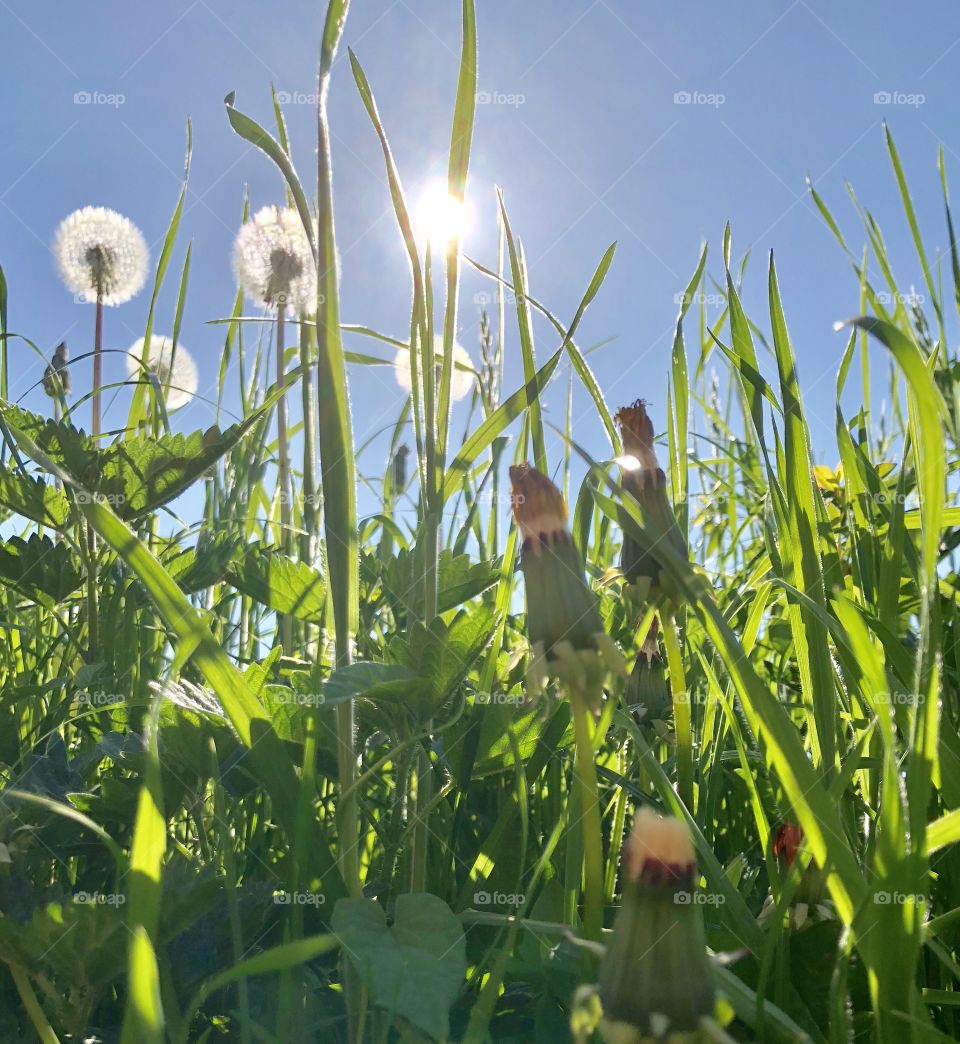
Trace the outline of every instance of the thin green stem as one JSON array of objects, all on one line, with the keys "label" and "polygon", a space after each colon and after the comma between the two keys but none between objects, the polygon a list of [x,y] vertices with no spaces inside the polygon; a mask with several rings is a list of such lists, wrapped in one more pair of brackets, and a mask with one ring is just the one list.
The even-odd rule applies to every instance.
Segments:
[{"label": "thin green stem", "polygon": [[9,964],[9,968],[21,1000],[35,1029],[42,1044],[59,1044],[59,1039],[46,1017],[33,989],[26,971],[17,965]]},{"label": "thin green stem", "polygon": [[600,942],[603,923],[603,889],[604,885],[602,828],[597,777],[594,758],[593,723],[588,701],[583,694],[571,693],[571,703],[575,734],[575,771],[580,797],[584,861],[584,936],[591,941]]},{"label": "thin green stem", "polygon": [[685,674],[678,630],[673,616],[668,613],[662,613],[661,618],[667,655],[677,746],[677,762],[678,790],[680,798],[691,813],[695,813],[692,735],[692,701],[686,685]]}]

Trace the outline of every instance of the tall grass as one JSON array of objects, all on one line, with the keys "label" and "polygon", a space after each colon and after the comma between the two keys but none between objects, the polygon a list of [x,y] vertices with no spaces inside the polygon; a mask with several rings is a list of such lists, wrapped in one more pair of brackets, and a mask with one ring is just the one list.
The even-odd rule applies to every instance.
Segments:
[{"label": "tall grass", "polygon": [[[960,509],[948,500],[957,458],[960,363],[950,341],[950,295],[960,311],[960,265],[941,154],[949,291],[924,245],[892,134],[884,139],[927,300],[901,292],[876,218],[858,205],[867,247],[850,246],[828,201],[809,191],[852,268],[850,322],[837,334],[836,469],[815,465],[797,361],[771,255],[764,316],[747,316],[741,291],[762,274],[733,260],[729,228],[717,257],[693,259],[664,380],[670,400],[660,452],[689,560],[666,544],[619,481],[620,436],[577,334],[586,309],[601,299],[615,246],[596,261],[579,302],[541,303],[502,195],[498,198],[499,257],[490,265],[464,256],[456,239],[435,259],[418,238],[375,95],[379,83],[354,52],[331,79],[349,5],[332,0],[320,48],[316,195],[296,172],[278,100],[274,133],[226,102],[230,125],[277,167],[310,238],[319,273],[316,316],[287,328],[292,347],[268,386],[265,356],[277,324],[226,301],[217,411],[236,394],[244,419],[224,431],[171,434],[154,383],[133,388],[128,423],[109,444],[93,444],[72,411],[58,423],[8,401],[8,359],[16,341],[0,272],[0,417],[5,444],[0,503],[20,534],[0,543],[0,943],[2,1039],[160,1041],[554,1041],[591,1022],[580,988],[593,980],[592,917],[609,929],[619,895],[619,850],[633,810],[648,804],[684,819],[697,847],[721,1001],[709,1030],[715,1039],[902,1042],[958,1037],[960,766],[955,552]],[[595,723],[573,721],[569,701],[527,692],[526,615],[518,609],[518,534],[502,520],[504,466],[512,455],[568,482],[572,531],[609,634],[632,663],[656,613],[663,621],[662,702],[611,681]],[[356,87],[381,151],[410,274],[410,320],[402,336],[341,324],[327,96]],[[399,348],[409,352],[413,385],[381,476],[360,472],[347,385],[352,368],[385,362]],[[461,442],[452,436],[451,386],[463,264],[488,277],[497,302],[485,330],[470,426]],[[461,198],[468,183],[478,48],[473,0],[463,0],[460,72],[451,110],[448,191]],[[566,418],[563,460],[550,458],[542,401],[552,378],[565,371],[588,392],[609,443],[594,460]],[[672,602],[631,610],[617,562],[625,532],[657,555]],[[276,410],[284,396],[302,436],[302,465],[277,473]],[[145,330],[178,251],[182,192],[160,255]],[[172,533],[160,510],[191,488],[202,489],[202,516]],[[783,823],[798,823],[806,840],[789,870],[777,859],[773,841]],[[599,850],[585,780],[589,750],[598,782]],[[505,355],[521,361],[523,385],[501,390]],[[883,406],[870,392],[885,352],[891,377]],[[378,511],[358,518],[360,487],[383,492]],[[709,314],[701,290],[709,277],[723,289],[723,307]],[[408,425],[415,449],[409,482],[398,450]],[[555,334],[549,347],[534,342],[534,314]],[[860,408],[844,414],[859,359]],[[442,363],[434,364],[434,326],[442,333]]]}]

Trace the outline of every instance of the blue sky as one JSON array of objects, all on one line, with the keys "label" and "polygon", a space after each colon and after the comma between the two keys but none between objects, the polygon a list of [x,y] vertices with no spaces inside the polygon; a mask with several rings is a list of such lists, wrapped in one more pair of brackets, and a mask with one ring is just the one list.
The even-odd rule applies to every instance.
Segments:
[{"label": "blue sky", "polygon": [[[960,7],[938,0],[911,18],[894,2],[838,5],[822,1],[646,4],[623,0],[479,0],[480,92],[469,194],[476,216],[465,250],[490,265],[496,256],[494,184],[502,185],[514,229],[524,240],[533,293],[559,316],[570,318],[602,253],[613,240],[620,242],[614,267],[581,328],[580,344],[616,339],[590,358],[611,407],[642,395],[662,427],[675,299],[695,266],[701,241],[708,239],[717,276],[723,223],[731,221],[735,256],[752,249],[744,297],[754,318],[764,323],[765,253],[773,248],[820,460],[833,461],[833,386],[843,341],[831,323],[857,311],[856,280],[803,188],[809,173],[859,251],[864,237],[842,184],[847,178],[881,222],[901,285],[921,282],[884,147],[880,121],[889,120],[906,167],[928,248],[946,243],[936,166],[936,144],[942,140],[953,185],[960,170],[960,128],[955,120]],[[280,183],[268,160],[232,134],[222,98],[235,89],[239,108],[270,124],[270,82],[291,98],[287,113],[297,167],[308,186],[314,175],[314,80],[324,5],[293,0],[177,0],[151,5],[107,0],[85,5],[0,0],[3,164],[0,170],[0,259],[9,283],[11,327],[47,350],[66,337],[75,356],[89,349],[93,309],[76,304],[59,282],[48,247],[59,219],[82,204],[106,205],[129,215],[144,231],[155,259],[180,187],[187,115],[193,120],[194,154],[186,214],[155,329],[170,332],[178,269],[189,239],[194,247],[182,340],[198,359],[202,387],[212,388],[223,334],[207,322],[229,312],[235,290],[229,257],[246,186],[255,208],[279,199]],[[343,40],[357,52],[373,87],[410,197],[444,166],[458,57],[460,5],[456,0],[382,0],[352,6]],[[343,49],[335,68],[331,112],[344,319],[404,337],[409,313],[409,282],[375,136],[360,103]],[[404,397],[386,369],[351,374],[357,441],[362,442],[395,418]],[[106,346],[125,349],[143,330],[148,293],[107,314]],[[468,273],[463,289],[458,338],[476,358],[481,280]],[[12,395],[19,398],[39,380],[43,365],[26,347],[13,343]],[[577,437],[599,453],[604,441],[584,395],[576,394]],[[520,371],[515,326],[508,325],[506,391],[516,388]],[[178,428],[210,424],[213,409],[197,401],[176,416]],[[542,359],[558,346],[550,329],[536,326]],[[382,468],[382,439],[361,463],[371,473]],[[548,400],[561,423],[563,385]],[[121,378],[122,357],[107,361],[107,377]],[[43,395],[33,390],[26,403],[45,410]],[[75,389],[87,390],[86,368],[75,376]],[[369,352],[372,342],[352,340],[347,345]]]}]

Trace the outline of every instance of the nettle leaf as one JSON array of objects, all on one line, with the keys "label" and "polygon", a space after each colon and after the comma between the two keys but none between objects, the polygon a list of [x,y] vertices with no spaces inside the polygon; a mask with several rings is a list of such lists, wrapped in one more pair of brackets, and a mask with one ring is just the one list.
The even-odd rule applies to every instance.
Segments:
[{"label": "nettle leaf", "polygon": [[78,1030],[84,1029],[83,1014],[89,1014],[107,987],[123,973],[126,961],[126,930],[123,917],[124,894],[118,893],[102,893],[77,886],[70,901],[50,903],[35,910],[29,923],[22,924],[0,914],[0,953],[5,961],[17,964],[52,981],[53,989],[47,996],[47,1003],[54,1003],[52,1014],[56,1021],[69,1025],[81,1021]]},{"label": "nettle leaf", "polygon": [[419,677],[415,671],[405,665],[362,661],[351,664],[334,672],[322,687],[322,703],[327,706],[342,703],[360,696],[375,700],[392,694],[403,695]]},{"label": "nettle leaf", "polygon": [[57,422],[0,400],[0,412],[15,436],[22,436],[36,447],[54,463],[60,465],[88,489],[94,489],[98,474],[99,455],[95,441],[82,430],[78,430],[65,421]]},{"label": "nettle leaf", "polygon": [[[455,555],[450,549],[444,549],[439,556],[437,569],[438,611],[445,612],[457,607],[477,596],[499,580],[500,572],[492,563],[472,561],[468,554]],[[384,571],[383,582],[387,596],[394,605],[402,605],[411,616],[423,616],[423,587],[424,567],[422,550],[418,547],[411,550],[402,549],[387,565]]]},{"label": "nettle leaf", "polygon": [[471,611],[462,610],[448,627],[438,617],[430,627],[430,639],[424,659],[435,705],[442,703],[449,695],[467,676],[471,668],[490,640],[498,616],[493,606],[484,606]]},{"label": "nettle leaf", "polygon": [[383,909],[373,899],[341,898],[334,907],[332,929],[343,944],[343,951],[365,981],[374,1004],[401,1017],[436,1040],[446,1040],[449,1036],[449,1011],[463,983],[467,968],[465,936],[459,920],[441,899],[429,893],[403,894],[397,898],[394,922],[389,926]]},{"label": "nettle leaf", "polygon": [[196,431],[188,435],[166,434],[156,438],[140,435],[113,443],[100,452],[100,479],[90,491],[105,499],[123,519],[131,519],[151,511],[176,498],[237,443],[242,434],[241,426],[235,425],[223,432],[215,426],[203,432]]},{"label": "nettle leaf", "polygon": [[23,474],[13,468],[0,469],[0,504],[12,512],[39,523],[57,529],[63,528],[68,518],[70,509],[68,499],[61,489],[38,478]]},{"label": "nettle leaf", "polygon": [[48,537],[32,533],[26,541],[18,535],[0,543],[0,582],[5,583],[32,600],[49,607],[63,601],[83,583],[83,575],[70,548],[62,543],[56,543]]},{"label": "nettle leaf", "polygon": [[318,570],[304,563],[293,561],[276,548],[255,543],[247,546],[242,556],[228,571],[227,580],[233,587],[260,603],[282,614],[317,623],[322,621],[325,604],[325,588],[323,576]]},{"label": "nettle leaf", "polygon": [[236,557],[241,545],[240,540],[227,534],[218,534],[208,539],[202,532],[195,547],[182,547],[174,542],[159,555],[160,562],[185,593],[192,593],[206,589],[222,580],[232,560]]}]

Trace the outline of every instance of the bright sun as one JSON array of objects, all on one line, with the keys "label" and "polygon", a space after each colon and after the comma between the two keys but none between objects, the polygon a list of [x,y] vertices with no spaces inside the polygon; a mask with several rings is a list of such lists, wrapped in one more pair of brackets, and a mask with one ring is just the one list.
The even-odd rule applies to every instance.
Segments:
[{"label": "bright sun", "polygon": [[462,238],[469,228],[471,223],[470,209],[466,203],[449,193],[445,179],[437,178],[427,184],[421,194],[417,211],[419,230],[429,239],[434,250],[445,250],[448,243],[455,238]]}]

